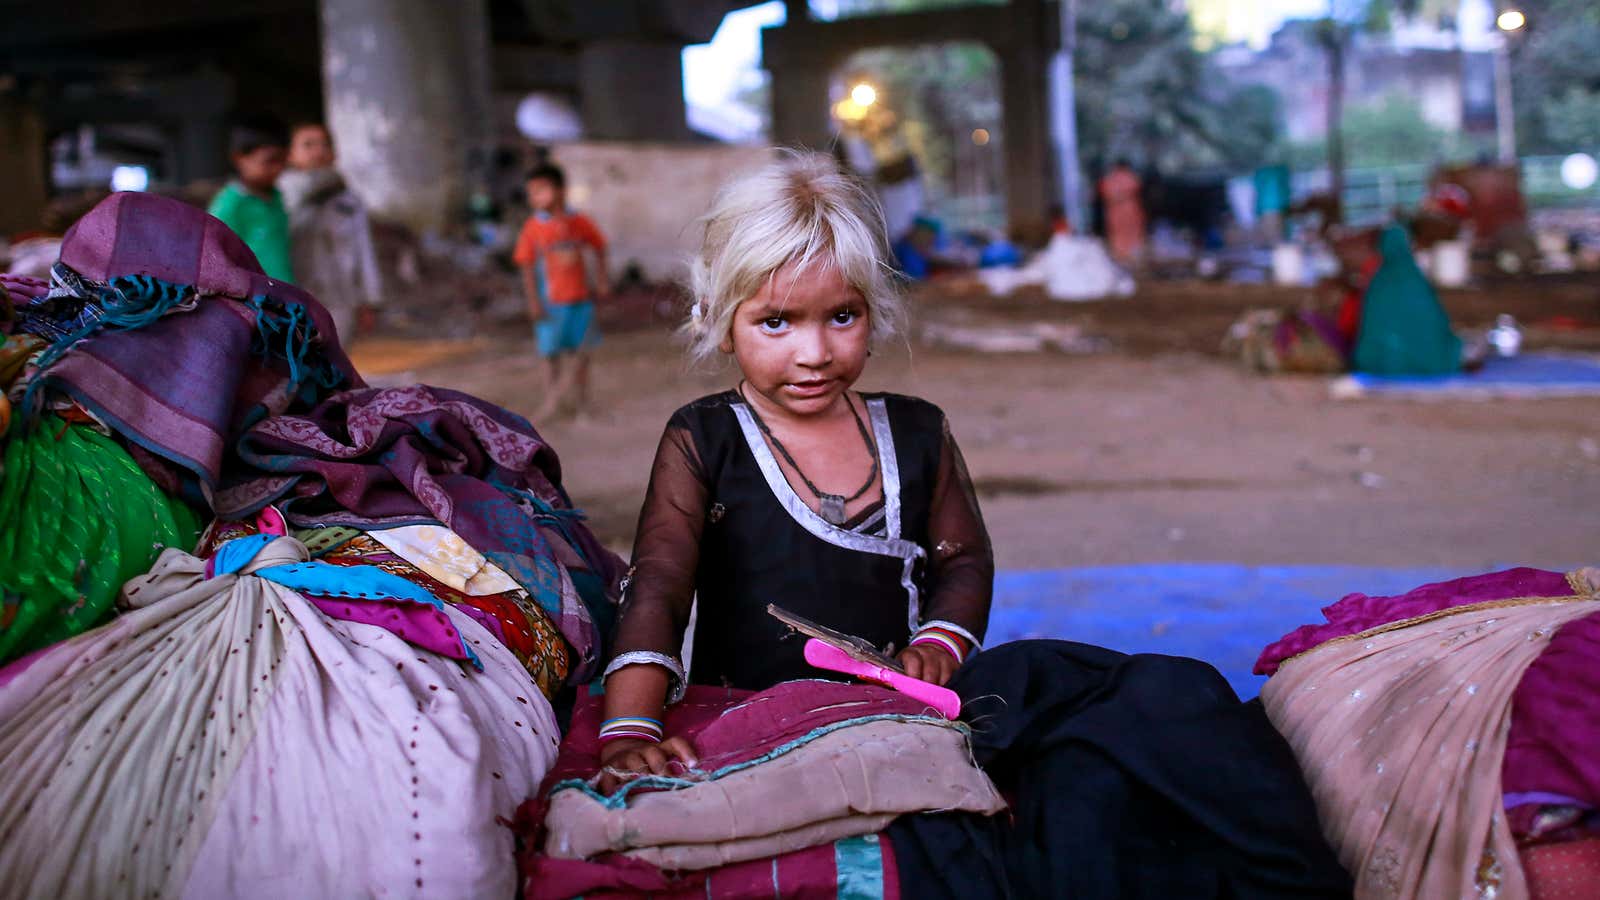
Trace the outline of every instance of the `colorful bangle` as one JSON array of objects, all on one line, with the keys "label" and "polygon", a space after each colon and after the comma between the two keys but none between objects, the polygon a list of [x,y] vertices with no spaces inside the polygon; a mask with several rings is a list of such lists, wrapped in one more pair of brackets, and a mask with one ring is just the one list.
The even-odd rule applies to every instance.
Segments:
[{"label": "colorful bangle", "polygon": [[608,720],[602,724],[599,730],[599,739],[602,743],[612,740],[625,738],[643,740],[653,743],[659,743],[663,740],[664,732],[662,723],[655,719],[644,717],[619,717]]},{"label": "colorful bangle", "polygon": [[940,647],[952,655],[956,660],[958,665],[964,663],[967,652],[964,640],[953,632],[937,626],[924,626],[915,634],[910,642],[910,646],[925,645],[932,645]]}]

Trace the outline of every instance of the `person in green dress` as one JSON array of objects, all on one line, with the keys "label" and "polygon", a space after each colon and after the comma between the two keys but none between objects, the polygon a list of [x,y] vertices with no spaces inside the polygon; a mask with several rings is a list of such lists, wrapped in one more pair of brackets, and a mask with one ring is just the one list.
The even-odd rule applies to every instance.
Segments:
[{"label": "person in green dress", "polygon": [[1406,231],[1398,226],[1389,226],[1380,237],[1381,265],[1370,281],[1363,302],[1359,329],[1352,361],[1355,372],[1391,376],[1423,376],[1455,374],[1462,368],[1462,343],[1453,331],[1435,290],[1415,261]]}]

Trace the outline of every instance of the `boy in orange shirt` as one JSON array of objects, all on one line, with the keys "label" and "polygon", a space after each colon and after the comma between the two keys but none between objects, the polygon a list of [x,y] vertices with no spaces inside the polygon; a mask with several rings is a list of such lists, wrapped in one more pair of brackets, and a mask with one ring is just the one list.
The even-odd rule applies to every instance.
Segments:
[{"label": "boy in orange shirt", "polygon": [[[526,175],[526,194],[533,213],[523,227],[514,248],[513,261],[520,267],[539,353],[543,361],[546,396],[534,420],[540,424],[563,412],[569,397],[579,410],[588,405],[589,351],[600,339],[594,325],[594,299],[606,297],[610,291],[606,265],[605,238],[588,217],[568,211],[565,202],[565,176],[559,167],[541,164]],[[584,247],[591,249],[594,259],[592,275],[585,265]]]}]

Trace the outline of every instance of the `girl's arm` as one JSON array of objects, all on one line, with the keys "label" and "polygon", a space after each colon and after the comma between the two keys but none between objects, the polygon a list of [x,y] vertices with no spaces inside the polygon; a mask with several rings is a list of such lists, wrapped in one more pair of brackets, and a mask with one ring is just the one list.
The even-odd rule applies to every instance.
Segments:
[{"label": "girl's arm", "polygon": [[[615,653],[606,675],[605,718],[607,722],[622,719],[662,721],[664,708],[682,695],[686,674],[678,658],[693,599],[700,541],[709,508],[709,489],[688,429],[674,421],[669,425],[659,445],[638,526],[631,564],[625,587]],[[668,738],[661,742],[623,737],[603,741],[601,760],[609,769],[666,773],[672,757],[693,766],[693,750],[685,740]]]},{"label": "girl's arm", "polygon": [[943,685],[969,654],[980,648],[988,622],[993,587],[994,569],[992,550],[973,487],[961,454],[945,422],[940,463],[930,507],[929,540],[931,544],[929,594],[922,611],[922,627],[899,657],[910,676]]}]

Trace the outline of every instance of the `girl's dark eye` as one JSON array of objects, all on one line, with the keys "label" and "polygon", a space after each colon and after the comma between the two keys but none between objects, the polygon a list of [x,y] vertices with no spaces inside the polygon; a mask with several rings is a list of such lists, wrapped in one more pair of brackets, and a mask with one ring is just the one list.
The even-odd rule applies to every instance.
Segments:
[{"label": "girl's dark eye", "polygon": [[839,311],[834,314],[833,319],[834,323],[840,325],[848,325],[853,323],[857,319],[857,315],[854,310],[845,309]]}]

